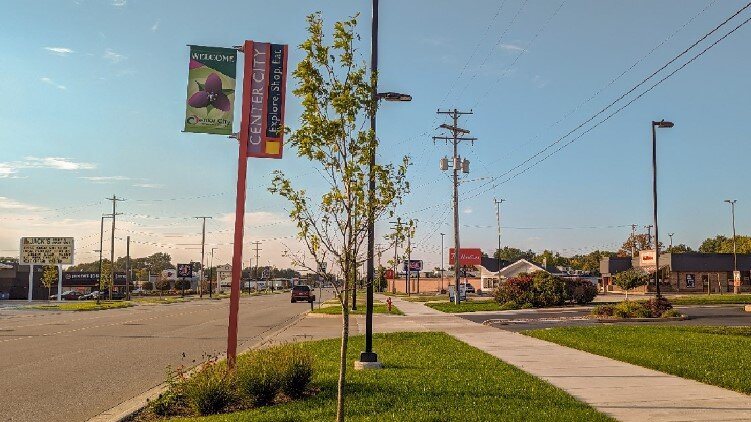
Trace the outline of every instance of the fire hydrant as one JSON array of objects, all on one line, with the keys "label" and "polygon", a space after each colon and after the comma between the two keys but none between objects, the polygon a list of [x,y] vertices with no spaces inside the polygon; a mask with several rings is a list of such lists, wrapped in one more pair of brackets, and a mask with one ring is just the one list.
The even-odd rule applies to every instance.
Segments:
[{"label": "fire hydrant", "polygon": [[391,313],[392,307],[392,301],[391,297],[388,297],[386,301],[389,313]]}]

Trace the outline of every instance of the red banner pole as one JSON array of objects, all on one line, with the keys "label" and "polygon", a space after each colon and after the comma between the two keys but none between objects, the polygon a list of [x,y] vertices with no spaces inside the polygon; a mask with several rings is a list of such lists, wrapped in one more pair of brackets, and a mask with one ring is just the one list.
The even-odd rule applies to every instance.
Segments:
[{"label": "red banner pole", "polygon": [[236,206],[236,213],[234,233],[234,249],[232,263],[232,277],[230,293],[230,304],[228,330],[227,357],[228,369],[232,371],[235,367],[237,354],[238,318],[240,291],[240,284],[242,272],[242,260],[244,229],[244,222],[246,195],[247,157],[249,131],[248,130],[250,111],[251,80],[253,59],[253,41],[245,41],[243,50],[245,54],[244,67],[241,129],[239,135],[239,148]]}]

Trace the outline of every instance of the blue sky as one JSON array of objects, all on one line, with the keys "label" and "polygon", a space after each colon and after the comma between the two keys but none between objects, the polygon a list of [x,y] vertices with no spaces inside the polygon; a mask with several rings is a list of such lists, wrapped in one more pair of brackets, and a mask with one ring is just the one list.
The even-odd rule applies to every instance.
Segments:
[{"label": "blue sky", "polygon": [[[436,108],[474,109],[459,122],[480,140],[460,147],[462,155],[471,160],[471,172],[461,190],[469,193],[461,203],[462,245],[490,250],[496,246],[494,197],[503,198],[503,244],[538,250],[548,248],[568,255],[598,249],[615,249],[628,235],[631,224],[651,224],[651,119],[675,121],[675,128],[659,131],[659,181],[661,238],[674,231],[674,241],[696,247],[705,237],[730,233],[730,210],[724,199],[737,198],[737,232],[751,232],[747,209],[751,201],[746,176],[751,148],[747,123],[751,102],[749,23],[628,107],[549,158],[498,187],[488,179],[512,169],[605,107],[744,5],[736,1],[503,1],[416,1],[381,1],[380,90],[407,92],[415,99],[410,103],[385,103],[379,112],[380,159],[395,161],[408,153],[415,163],[410,169],[413,190],[401,212],[419,220],[414,256],[433,266],[440,260],[440,232],[451,233],[450,180],[438,168],[438,160],[451,152],[448,146],[430,141],[444,119],[435,115]],[[118,236],[131,235],[136,257],[163,249],[178,260],[200,260],[200,215],[213,216],[208,225],[207,248],[216,247],[215,264],[230,261],[237,146],[232,140],[217,135],[181,134],[187,78],[188,44],[231,46],[248,39],[290,44],[290,68],[301,58],[295,47],[305,38],[305,15],[320,9],[328,24],[360,12],[363,61],[369,57],[370,2],[232,1],[227,2],[107,0],[19,1],[5,7],[6,18],[0,29],[2,42],[0,95],[6,100],[0,124],[0,255],[16,255],[20,235],[75,235],[79,262],[94,260],[100,215],[111,210],[107,196],[123,197]],[[285,247],[298,248],[281,200],[266,192],[272,170],[279,168],[303,186],[316,187],[315,169],[287,148],[284,160],[250,160],[246,242],[264,240],[261,263],[289,264],[280,254]],[[748,8],[725,27],[617,105],[625,103],[751,15]],[[300,112],[299,101],[288,96],[286,122],[294,130]],[[117,254],[124,254],[123,242],[118,241]]]}]

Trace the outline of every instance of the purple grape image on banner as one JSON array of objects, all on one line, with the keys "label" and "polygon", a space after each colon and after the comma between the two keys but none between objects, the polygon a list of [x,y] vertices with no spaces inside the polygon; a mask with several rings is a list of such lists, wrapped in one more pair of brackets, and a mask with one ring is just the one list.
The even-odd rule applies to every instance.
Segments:
[{"label": "purple grape image on banner", "polygon": [[211,106],[226,112],[230,111],[231,104],[227,94],[232,92],[234,90],[222,90],[222,82],[220,78],[216,73],[211,73],[206,80],[205,85],[201,86],[201,84],[196,81],[199,87],[199,91],[194,94],[189,98],[188,103],[191,107],[200,108]]}]

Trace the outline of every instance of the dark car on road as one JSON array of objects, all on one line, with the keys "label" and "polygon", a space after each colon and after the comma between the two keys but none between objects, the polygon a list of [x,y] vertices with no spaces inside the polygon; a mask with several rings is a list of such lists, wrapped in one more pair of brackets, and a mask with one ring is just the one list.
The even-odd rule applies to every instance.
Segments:
[{"label": "dark car on road", "polygon": [[291,293],[291,303],[294,303],[298,301],[305,301],[311,303],[315,301],[315,295],[310,287],[306,285],[297,285],[293,287]]},{"label": "dark car on road", "polygon": [[[61,294],[61,299],[64,300],[78,300],[83,294],[77,291],[66,291]],[[54,300],[58,299],[56,294],[48,296],[50,300]]]},{"label": "dark car on road", "polygon": [[[80,296],[78,299],[81,300],[94,300],[96,299],[109,300],[110,296],[109,295],[109,291],[106,290],[101,292],[97,291],[94,291],[88,294]],[[112,293],[112,300],[123,300],[126,296],[122,293],[116,291]]]}]

